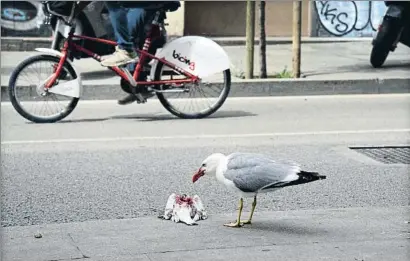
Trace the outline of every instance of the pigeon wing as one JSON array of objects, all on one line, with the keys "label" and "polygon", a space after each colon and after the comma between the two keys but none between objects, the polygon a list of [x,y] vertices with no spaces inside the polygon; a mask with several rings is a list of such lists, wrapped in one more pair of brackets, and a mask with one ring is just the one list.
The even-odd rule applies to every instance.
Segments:
[{"label": "pigeon wing", "polygon": [[173,211],[175,204],[176,198],[176,194],[174,193],[170,195],[167,201],[164,213],[163,218],[167,220],[171,219]]}]

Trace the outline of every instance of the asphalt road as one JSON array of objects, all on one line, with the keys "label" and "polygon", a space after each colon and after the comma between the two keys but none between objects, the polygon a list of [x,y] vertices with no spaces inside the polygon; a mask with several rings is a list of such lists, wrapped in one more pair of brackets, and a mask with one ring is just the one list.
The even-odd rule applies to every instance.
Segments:
[{"label": "asphalt road", "polygon": [[[28,123],[15,112],[10,104],[2,103],[1,123],[2,139],[2,219],[2,226],[10,226],[108,219],[117,219],[146,216],[156,216],[163,210],[168,196],[173,192],[200,195],[210,214],[235,212],[238,203],[235,195],[227,191],[212,178],[202,180],[198,184],[192,185],[191,176],[204,158],[212,152],[251,151],[265,153],[281,158],[289,158],[299,162],[308,170],[314,170],[326,175],[328,179],[306,185],[285,189],[274,194],[260,196],[257,211],[319,209],[357,207],[408,206],[408,165],[383,165],[347,148],[356,145],[405,145],[409,143],[410,123],[410,95],[375,95],[371,96],[345,96],[229,99],[219,112],[205,120],[179,120],[170,115],[154,100],[145,105],[118,106],[115,101],[81,102],[73,114],[64,121],[56,124],[39,125]],[[249,210],[250,202],[246,202],[245,210]]]}]

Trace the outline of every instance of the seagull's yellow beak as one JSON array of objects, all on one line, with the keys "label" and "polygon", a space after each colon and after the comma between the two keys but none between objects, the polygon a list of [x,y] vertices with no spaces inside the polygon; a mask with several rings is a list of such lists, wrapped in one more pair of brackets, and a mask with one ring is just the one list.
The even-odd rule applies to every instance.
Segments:
[{"label": "seagull's yellow beak", "polygon": [[201,168],[193,175],[192,179],[193,183],[194,183],[201,177],[205,175],[205,170]]}]

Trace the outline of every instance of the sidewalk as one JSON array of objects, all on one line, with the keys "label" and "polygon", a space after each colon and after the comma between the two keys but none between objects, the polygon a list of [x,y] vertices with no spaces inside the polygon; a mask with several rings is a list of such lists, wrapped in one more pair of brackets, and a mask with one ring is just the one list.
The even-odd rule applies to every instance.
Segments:
[{"label": "sidewalk", "polygon": [[[51,37],[1,37],[1,45],[2,51],[33,51],[36,47],[48,48],[51,44],[52,40]],[[356,42],[367,41],[371,38],[366,38],[362,37],[358,38],[349,38],[327,37],[302,37],[301,40],[302,43],[317,43],[340,42]],[[214,41],[223,46],[241,45],[245,45],[246,39],[245,37],[209,37]],[[267,44],[288,44],[292,43],[292,37],[267,37],[266,40]],[[259,44],[259,39],[255,37],[255,44]],[[170,40],[176,37],[171,36]]]},{"label": "sidewalk", "polygon": [[[408,260],[407,252],[410,246],[410,241],[408,207],[334,209],[267,212],[256,212],[252,226],[237,229],[223,227],[222,224],[235,218],[234,214],[226,215],[211,215],[208,220],[200,221],[198,226],[188,226],[158,219],[154,217],[120,220],[91,221],[80,223],[54,224],[41,226],[11,227],[2,229],[3,241],[3,261],[20,261],[73,260],[102,261],[125,260],[154,261],[193,260],[199,261],[232,260],[238,261],[295,260],[313,261],[326,260],[354,260],[377,261],[381,260],[400,261]],[[34,235],[39,232],[43,238],[35,238]]]},{"label": "sidewalk", "polygon": [[[369,59],[372,46],[370,40],[349,42],[313,43],[302,44],[301,70],[303,78],[299,79],[281,79],[245,80],[241,79],[245,70],[245,57],[246,49],[244,45],[230,46],[223,46],[231,60],[234,91],[232,95],[236,96],[263,95],[305,95],[325,93],[329,94],[350,93],[410,92],[410,48],[400,44],[394,53],[390,53],[383,68],[375,69],[370,65]],[[103,92],[109,94],[111,89],[118,89],[119,77],[90,58],[75,61],[75,64],[82,73],[85,89],[90,88],[87,95],[100,92],[94,87],[103,88]],[[292,71],[292,44],[272,44],[267,46],[267,71],[270,76],[278,74],[284,70]],[[17,64],[30,55],[36,52],[1,52],[1,63],[2,75],[1,80],[2,86],[6,86],[10,74]],[[259,50],[257,44],[255,48],[254,75],[259,76]],[[118,95],[118,90],[111,94]]]}]

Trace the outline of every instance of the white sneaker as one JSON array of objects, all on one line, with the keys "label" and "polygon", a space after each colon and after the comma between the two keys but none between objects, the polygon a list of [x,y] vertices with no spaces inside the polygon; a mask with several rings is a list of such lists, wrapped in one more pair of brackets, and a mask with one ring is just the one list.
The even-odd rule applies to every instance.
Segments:
[{"label": "white sneaker", "polygon": [[116,47],[116,51],[111,55],[102,60],[100,64],[106,67],[111,66],[109,67],[119,66],[133,62],[137,62],[138,61],[138,57],[136,52],[131,52],[131,53],[125,50],[121,49],[117,46]]}]

